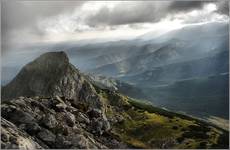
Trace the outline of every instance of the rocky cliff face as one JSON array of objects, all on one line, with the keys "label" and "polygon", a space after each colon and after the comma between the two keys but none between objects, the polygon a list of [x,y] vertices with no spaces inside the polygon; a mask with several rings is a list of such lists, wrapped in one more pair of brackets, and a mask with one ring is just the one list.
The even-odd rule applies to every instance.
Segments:
[{"label": "rocky cliff face", "polygon": [[44,54],[24,67],[11,83],[2,88],[1,121],[1,148],[8,149],[37,149],[41,148],[50,149],[80,149],[88,149],[125,148],[224,148],[228,147],[228,132],[192,118],[167,111],[134,101],[128,97],[107,89],[103,89],[93,84],[78,71],[74,66],[70,64],[68,58],[64,52],[54,52]]}]

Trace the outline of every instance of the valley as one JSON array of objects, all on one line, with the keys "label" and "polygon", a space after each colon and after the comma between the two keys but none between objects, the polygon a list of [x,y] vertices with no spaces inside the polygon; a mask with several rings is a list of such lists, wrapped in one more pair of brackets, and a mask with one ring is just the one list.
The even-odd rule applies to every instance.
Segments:
[{"label": "valley", "polygon": [[[229,114],[228,107],[229,102],[228,85],[229,62],[228,35],[224,32],[228,30],[228,23],[213,22],[199,25],[193,25],[172,31],[156,37],[150,33],[145,34],[134,39],[90,43],[84,40],[84,43],[68,42],[53,44],[40,44],[26,48],[18,54],[9,54],[8,58],[4,58],[3,63],[3,68],[2,81],[3,85],[8,83],[19,71],[26,62],[33,59],[44,52],[53,51],[64,49],[69,56],[70,62],[77,67],[87,75],[90,74],[93,80],[97,80],[97,85],[104,86],[105,83],[107,88],[112,85],[112,89],[134,98],[143,99],[147,100],[158,106],[171,110],[176,110],[180,112],[207,120],[212,116],[228,119]],[[20,60],[15,63],[15,59]]]}]

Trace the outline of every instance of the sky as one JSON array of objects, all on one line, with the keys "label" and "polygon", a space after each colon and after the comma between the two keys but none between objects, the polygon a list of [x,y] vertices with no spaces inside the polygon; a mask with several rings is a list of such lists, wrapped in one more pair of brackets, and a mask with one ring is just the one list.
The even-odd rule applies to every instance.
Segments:
[{"label": "sky", "polygon": [[1,11],[2,56],[8,51],[16,47],[36,43],[47,43],[67,41],[75,41],[89,39],[96,39],[100,38],[105,39],[118,39],[135,37],[148,32],[155,32],[156,35],[160,35],[171,30],[177,29],[188,25],[206,23],[216,21],[229,21],[229,6],[228,1],[223,0],[213,1],[129,1],[63,1],[59,0],[53,1],[42,0],[38,1],[2,0]]}]

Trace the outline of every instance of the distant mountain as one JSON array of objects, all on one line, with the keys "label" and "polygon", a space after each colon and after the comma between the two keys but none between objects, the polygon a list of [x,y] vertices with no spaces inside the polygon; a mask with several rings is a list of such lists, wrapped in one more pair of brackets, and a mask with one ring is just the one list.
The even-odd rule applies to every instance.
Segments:
[{"label": "distant mountain", "polygon": [[[81,70],[85,72],[93,72],[101,75],[117,77],[118,76],[126,76],[127,74],[131,75],[153,69],[153,67],[194,59],[201,58],[221,50],[228,50],[228,23],[217,22],[215,23],[211,23],[187,26],[183,28],[169,32],[157,37],[153,36],[147,40],[142,39],[145,35],[139,37],[135,39],[111,41],[97,43],[91,42],[82,44],[81,42],[73,42],[75,41],[49,44],[39,44],[18,50],[21,52],[15,55],[15,53],[8,56],[8,59],[3,61],[3,67],[15,67],[20,68],[26,63],[24,62],[33,60],[36,56],[49,51],[56,51],[62,49],[68,54],[69,54],[71,63],[76,66]],[[14,74],[18,71],[10,70],[9,74]],[[8,79],[7,75],[4,75],[4,79],[10,81],[12,78]],[[20,60],[15,64],[13,64],[15,59]],[[146,33],[150,35],[154,33]]]},{"label": "distant mountain", "polygon": [[229,33],[226,33],[226,30],[228,30],[228,22],[214,22],[210,23],[206,23],[194,25],[185,26],[181,28],[168,32],[167,32],[162,35],[156,37],[153,31],[140,36],[139,37],[138,39],[146,42],[151,41],[155,43],[158,43],[165,42],[171,39],[176,39],[188,41],[196,41],[200,39],[201,38],[207,37],[208,38],[215,36],[222,36]]},{"label": "distant mountain", "polygon": [[[131,50],[124,48],[119,49],[114,49],[110,46],[107,51],[111,51],[115,52],[112,55],[116,57],[116,51],[120,55],[124,53],[128,53],[130,55],[122,55],[127,57],[122,59],[122,60],[114,62],[111,59],[109,64],[103,63],[101,66],[89,71],[115,77],[118,76],[126,76],[132,74],[134,74],[153,69],[155,67],[166,65],[173,63],[182,62],[195,59],[206,57],[220,52],[221,51],[228,51],[228,33],[225,31],[228,31],[228,23],[210,23],[208,24],[196,25],[184,27],[184,28],[169,32],[157,38],[151,39],[146,41],[141,40],[142,36],[139,40],[131,42],[127,42],[127,44],[124,44],[124,47],[134,44],[136,46],[130,47]],[[107,53],[103,53],[103,57],[104,55]],[[123,52],[120,51],[123,50]]]},{"label": "distant mountain", "polygon": [[133,98],[139,99],[143,99],[147,98],[147,97],[142,90],[142,89],[127,83],[110,77],[100,76],[93,74],[88,74],[84,76],[92,83],[92,84],[97,86],[101,88],[102,89],[108,89],[106,90],[116,91]]},{"label": "distant mountain", "polygon": [[166,84],[170,84],[176,81],[193,78],[206,77],[212,75],[218,75],[224,73],[228,73],[229,71],[229,52],[227,51],[221,51],[216,53],[210,54],[206,57],[175,63],[159,66],[144,72],[138,74],[121,77],[118,79],[125,81],[138,85],[142,87],[152,87]]},{"label": "distant mountain", "polygon": [[2,88],[1,121],[1,149],[34,149],[38,148],[51,149],[106,149],[110,148],[114,149],[121,148],[210,148],[228,148],[229,144],[228,131],[224,130],[209,123],[188,116],[158,108],[146,103],[141,102],[130,98],[112,90],[102,88],[87,78],[69,62],[67,55],[63,52],[50,52],[42,55],[22,68],[18,75],[8,84]]}]

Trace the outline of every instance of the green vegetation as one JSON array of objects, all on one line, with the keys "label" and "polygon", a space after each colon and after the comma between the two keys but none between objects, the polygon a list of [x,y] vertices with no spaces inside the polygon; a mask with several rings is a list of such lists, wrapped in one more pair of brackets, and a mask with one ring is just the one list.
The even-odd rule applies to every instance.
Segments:
[{"label": "green vegetation", "polygon": [[[147,98],[154,103],[160,106],[165,106],[169,109],[174,110],[179,110],[195,116],[207,118],[211,116],[216,116],[228,120],[229,116],[229,93],[228,95],[229,87],[229,78],[228,74],[224,75],[214,75],[209,77],[205,77],[195,78],[175,82],[166,86],[144,88],[145,95],[149,95],[151,97]],[[226,125],[222,121],[222,125],[228,126],[228,122]],[[216,123],[219,125],[221,123]]]},{"label": "green vegetation", "polygon": [[123,141],[129,145],[134,148],[228,148],[228,132],[209,125],[211,124],[206,123],[194,118],[180,114],[172,112],[167,111],[160,108],[155,107],[147,103],[144,103],[119,94],[108,90],[101,90],[97,89],[98,94],[103,98],[106,106],[107,103],[111,107],[106,107],[106,113],[109,118],[115,118],[118,116],[122,116],[123,120],[119,122],[115,122],[113,125],[112,132],[118,139]]}]

